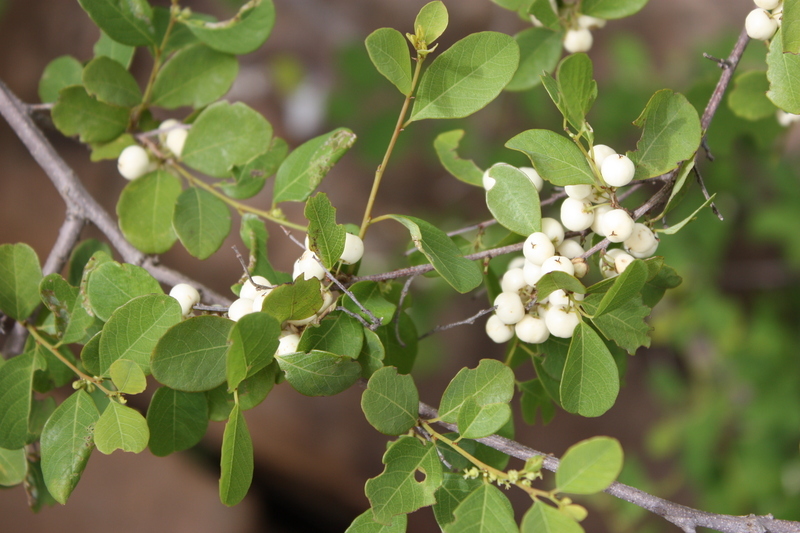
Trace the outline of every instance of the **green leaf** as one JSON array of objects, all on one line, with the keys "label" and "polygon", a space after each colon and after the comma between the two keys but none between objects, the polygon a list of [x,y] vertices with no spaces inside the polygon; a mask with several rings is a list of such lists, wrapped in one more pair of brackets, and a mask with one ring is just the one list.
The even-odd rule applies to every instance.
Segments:
[{"label": "green leaf", "polygon": [[265,313],[251,313],[241,318],[233,327],[230,332],[229,345],[226,356],[226,376],[229,390],[236,389],[241,382],[248,377],[252,376],[272,362],[279,343],[279,338],[281,331],[280,324],[271,316]]},{"label": "green leaf", "polygon": [[116,207],[120,228],[128,241],[144,253],[159,254],[168,251],[177,239],[172,223],[174,209],[182,190],[181,180],[166,171],[160,169],[127,183],[121,194]]},{"label": "green leaf", "polygon": [[[241,411],[245,411],[257,406],[268,396],[277,381],[283,381],[283,377],[277,361],[273,361],[254,375],[240,382],[236,390]],[[228,392],[227,382],[205,393],[208,404],[208,418],[213,421],[223,421],[227,420],[236,402],[233,392]]]},{"label": "green leaf", "polygon": [[661,175],[678,167],[682,161],[692,159],[701,141],[701,125],[696,109],[683,95],[664,88],[653,95],[639,117],[634,121],[635,125],[643,129],[641,137],[637,144],[637,150],[627,154],[636,166],[635,179],[645,179]]},{"label": "green leaf", "polygon": [[[386,465],[384,471],[378,476],[367,481],[365,491],[371,505],[375,521],[387,525],[392,524],[394,516],[412,512],[422,507],[431,505],[435,503],[434,493],[443,481],[442,467],[434,445],[430,443],[423,443],[412,437],[401,437],[392,444],[384,455],[382,461]],[[425,476],[424,480],[416,481],[417,471]]]},{"label": "green leaf", "polygon": [[711,204],[716,196],[716,193],[714,193],[690,215],[679,222],[673,225],[666,229],[660,230],[660,233],[671,235],[675,234],[683,228],[687,224],[695,220],[699,212],[706,207]]},{"label": "green leaf", "polygon": [[156,41],[153,20],[153,11],[147,0],[78,0],[81,6],[100,29],[115,41],[130,46],[154,46],[160,44]]},{"label": "green leaf", "polygon": [[82,84],[83,65],[75,58],[71,56],[65,55],[52,60],[48,63],[43,72],[38,85],[38,93],[40,100],[44,103],[54,103],[58,99],[60,90],[70,86]]},{"label": "green leaf", "polygon": [[549,29],[555,32],[559,32],[559,43],[562,38],[560,33],[561,29],[561,22],[558,15],[550,1],[551,0],[534,0],[531,4],[529,11],[534,17],[542,23],[544,27]]},{"label": "green leaf", "polygon": [[224,431],[221,455],[221,474],[219,482],[219,493],[221,502],[228,506],[237,505],[246,495],[252,481],[254,467],[253,448],[251,437],[244,417],[237,404],[233,409]]},{"label": "green leaf", "polygon": [[363,327],[356,319],[342,312],[334,311],[327,316],[318,326],[309,326],[304,330],[297,351],[307,352],[314,350],[326,352],[338,355],[343,355],[354,359],[358,358],[361,351],[363,340]]},{"label": "green leaf", "polygon": [[106,322],[110,319],[113,312],[120,307],[136,297],[151,294],[163,294],[160,284],[143,268],[130,264],[122,264],[112,261],[106,261],[89,272],[85,287],[88,302],[95,316]]},{"label": "green leaf", "polygon": [[368,329],[364,329],[363,333],[364,337],[364,344],[357,360],[362,369],[362,378],[369,379],[374,372],[384,367],[385,350],[378,334]]},{"label": "green leaf", "polygon": [[735,115],[745,119],[755,121],[774,115],[776,109],[774,104],[767,98],[766,94],[769,88],[769,82],[764,71],[747,71],[736,77],[733,88],[729,93],[727,101],[728,105]]},{"label": "green leaf", "polygon": [[464,130],[457,129],[439,134],[434,141],[434,148],[441,163],[448,172],[458,179],[468,184],[479,187],[483,186],[482,182],[483,172],[472,160],[461,159],[457,152],[460,142],[464,135]]},{"label": "green leaf", "polygon": [[69,259],[67,280],[70,285],[77,286],[81,284],[84,268],[94,254],[99,251],[105,252],[106,256],[110,258],[112,253],[109,245],[96,239],[87,239],[78,243],[73,249]]},{"label": "green leaf", "polygon": [[91,143],[92,152],[89,159],[93,162],[105,160],[114,160],[118,159],[121,153],[126,147],[137,144],[133,136],[127,133],[124,133],[112,141],[99,143]]},{"label": "green leaf", "polygon": [[800,84],[800,56],[783,52],[783,31],[779,30],[771,40],[767,60],[767,76],[770,86],[767,96],[776,106],[789,113],[800,114],[800,93],[797,89]]},{"label": "green leaf", "polygon": [[36,370],[43,370],[47,367],[44,359],[38,356],[33,350],[7,360],[0,370],[0,448],[11,450],[21,448],[26,444],[31,410],[33,376]]},{"label": "green leaf", "polygon": [[107,57],[119,63],[127,70],[130,66],[135,51],[135,47],[122,44],[115,41],[109,37],[106,33],[101,30],[101,35],[99,39],[94,45],[93,50],[95,58],[101,57]]},{"label": "green leaf", "polygon": [[623,273],[616,277],[613,285],[604,295],[593,315],[596,318],[621,307],[629,301],[638,296],[646,281],[648,276],[648,270],[646,264],[640,258],[630,263]]},{"label": "green leaf", "polygon": [[408,44],[400,32],[392,28],[381,28],[371,33],[365,40],[367,51],[374,66],[382,75],[395,85],[402,94],[409,95],[412,90],[412,83],[411,60]]},{"label": "green leaf", "polygon": [[456,290],[461,293],[466,293],[480,285],[483,282],[480,265],[464,258],[457,246],[444,232],[427,222],[415,217],[399,215],[386,215],[387,218],[391,218],[403,224],[409,230],[413,243],[425,256],[441,276]]},{"label": "green leaf", "polygon": [[546,274],[536,283],[537,299],[542,300],[551,294],[555,290],[562,290],[574,293],[582,294],[586,293],[586,288],[580,280],[564,272],[555,271]]},{"label": "green leaf", "polygon": [[333,131],[307,141],[290,153],[280,166],[277,173],[274,186],[273,203],[278,203],[286,201],[305,201],[316,188],[328,172],[352,146],[356,139],[356,135],[350,130],[346,128],[339,128]]},{"label": "green leaf", "polygon": [[211,22],[198,18],[191,18],[183,23],[201,41],[213,48],[222,52],[239,55],[250,53],[259,48],[269,36],[274,25],[275,19],[275,10],[272,0],[251,0],[243,5],[235,17],[224,22]]},{"label": "green leaf", "polygon": [[128,109],[103,103],[90,96],[82,86],[70,86],[60,90],[58,99],[52,109],[51,114],[55,126],[66,136],[79,135],[81,142],[87,143],[110,141],[116,138],[124,132],[128,125],[129,113]]},{"label": "green leaf", "polygon": [[[640,297],[635,297],[619,308],[594,319],[592,321],[599,331],[608,339],[613,341],[620,347],[626,350],[632,356],[640,346],[650,347],[650,339],[648,335],[651,328],[644,320],[650,313],[650,308],[644,305]],[[594,312],[591,306],[596,306],[599,300],[594,297],[588,297],[581,303],[588,313]]]},{"label": "green leaf", "polygon": [[522,394],[520,401],[521,413],[525,422],[531,425],[535,425],[537,411],[539,412],[543,423],[548,424],[553,418],[555,414],[554,406],[545,389],[542,378],[538,378],[517,384]]},{"label": "green leaf", "polygon": [[667,265],[663,265],[654,277],[647,282],[642,290],[642,299],[645,306],[652,308],[660,301],[667,289],[674,288],[681,284],[682,279],[673,268]]},{"label": "green leaf", "polygon": [[29,245],[22,243],[0,245],[0,310],[12,318],[19,321],[25,320],[33,311],[39,303],[39,285],[42,278],[42,272],[36,252]]},{"label": "green leaf", "polygon": [[189,318],[175,325],[160,338],[152,354],[151,369],[155,378],[161,383],[177,390],[188,392],[196,392],[210,390],[224,382],[226,378],[226,361],[227,341],[234,322],[220,317],[207,315]]},{"label": "green leaf", "polygon": [[[375,332],[378,336],[385,352],[382,365],[389,366],[395,366],[401,374],[410,373],[416,358],[418,345],[418,334],[413,319],[402,311],[399,315],[399,327],[393,322],[378,328]],[[398,341],[398,328],[400,337]]]},{"label": "green leaf", "polygon": [[385,525],[375,522],[372,510],[370,509],[358,516],[344,533],[405,533],[407,525],[407,515],[399,515],[392,520],[391,525]]},{"label": "green leaf", "polygon": [[534,167],[542,178],[558,186],[581,184],[595,184],[595,178],[592,170],[585,156],[573,141],[550,130],[532,129],[518,134],[506,143],[506,147],[523,152],[529,157]]},{"label": "green leaf", "polygon": [[431,45],[436,39],[438,39],[448,26],[449,18],[447,10],[443,2],[439,1],[432,1],[422,7],[415,20],[414,27],[415,32],[427,45]]},{"label": "green leaf", "polygon": [[[464,438],[480,438],[492,434],[505,424],[511,415],[511,411],[508,405],[514,394],[514,374],[512,370],[497,360],[483,359],[475,369],[464,368],[454,377],[443,394],[439,410],[439,416],[444,421],[458,424]],[[461,428],[461,424],[468,424],[468,428]]]},{"label": "green leaf", "polygon": [[[350,286],[349,290],[357,300],[385,325],[391,321],[397,308],[395,304],[389,301],[384,296],[383,287],[379,282],[365,281],[360,281]],[[351,312],[361,315],[365,320],[369,320],[368,316],[361,309],[348,295],[344,295],[341,301],[341,305]]]},{"label": "green leaf", "polygon": [[443,529],[449,524],[455,520],[453,513],[460,503],[481,485],[482,481],[478,479],[465,479],[463,475],[458,473],[445,472],[442,485],[437,489],[435,494],[436,502],[433,506],[434,515],[439,526]]},{"label": "green leaf", "polygon": [[389,435],[400,435],[406,432],[416,424],[419,410],[419,395],[413,379],[410,375],[399,375],[395,367],[384,367],[372,374],[361,399],[361,407],[368,422],[380,432]]},{"label": "green leaf", "polygon": [[446,533],[464,533],[474,531],[479,531],[489,533],[505,533],[519,531],[515,521],[513,509],[507,497],[494,485],[484,483],[463,500],[453,512],[455,520],[443,528]]},{"label": "green leaf", "polygon": [[649,0],[583,0],[581,6],[581,12],[584,14],[604,19],[617,19],[630,16],[638,12],[646,5]]},{"label": "green leaf", "polygon": [[41,433],[46,422],[56,409],[56,401],[51,395],[41,400],[33,399],[31,407],[31,411],[28,420],[28,435],[26,439],[27,443],[33,443],[40,440]]},{"label": "green leaf", "polygon": [[600,436],[582,441],[570,447],[561,459],[556,475],[557,491],[574,494],[591,494],[602,491],[614,482],[621,471],[623,464],[623,451],[619,442],[615,438]]},{"label": "green leaf", "polygon": [[566,411],[588,417],[598,417],[611,408],[615,402],[620,387],[618,369],[610,352],[598,334],[586,322],[580,322],[573,334],[563,372],[560,388],[561,405]]},{"label": "green leaf", "polygon": [[109,374],[111,379],[118,391],[127,394],[138,394],[144,391],[147,385],[145,374],[136,362],[126,359],[118,359],[109,367]]},{"label": "green leaf", "polygon": [[588,55],[584,53],[573,53],[564,58],[558,66],[556,77],[558,91],[557,95],[549,94],[568,122],[578,131],[585,129],[585,118],[597,96],[597,84],[593,78],[593,67]]},{"label": "green leaf", "polygon": [[25,480],[27,472],[27,456],[25,448],[9,450],[0,447],[0,486],[10,487],[21,483]]},{"label": "green leaf", "polygon": [[206,259],[219,249],[230,232],[232,222],[229,208],[223,201],[206,190],[195,187],[191,187],[180,193],[175,204],[173,216],[173,227],[178,237],[188,252],[199,259]]},{"label": "green leaf", "polygon": [[271,291],[264,300],[262,310],[274,317],[281,323],[287,320],[301,320],[309,317],[318,311],[323,303],[320,293],[320,282],[315,277],[309,280],[299,279],[294,282],[280,285]]},{"label": "green leaf", "polygon": [[526,236],[541,230],[541,211],[539,195],[535,186],[525,173],[513,166],[501,163],[493,166],[488,170],[488,176],[496,180],[494,186],[486,192],[486,202],[490,211],[499,224],[518,234]]},{"label": "green leaf", "polygon": [[94,324],[95,319],[88,314],[81,304],[79,296],[79,289],[70,285],[58,274],[52,274],[41,280],[40,291],[42,301],[52,313],[55,319],[58,339],[65,344],[68,344],[84,340],[87,334],[87,330]]},{"label": "green leaf", "polygon": [[174,390],[167,387],[161,387],[154,392],[147,413],[147,421],[150,433],[149,448],[154,455],[161,457],[166,456],[174,452],[191,448],[201,440],[206,431],[208,424],[208,407],[206,398],[203,393],[193,393]]},{"label": "green leaf", "polygon": [[250,271],[251,275],[260,275],[265,277],[273,283],[285,283],[291,281],[291,275],[276,272],[270,263],[267,253],[267,248],[268,234],[264,221],[254,214],[246,213],[241,216],[240,237],[250,251]]},{"label": "green leaf", "polygon": [[[37,355],[42,361],[41,368],[34,373],[33,390],[43,393],[48,391],[55,387],[60,387],[67,384],[75,379],[75,372],[50,351],[40,344],[36,344],[32,342],[28,345],[35,348]],[[76,361],[69,347],[62,345],[57,350],[62,357],[74,365]],[[40,329],[40,334],[50,345],[55,345],[57,340]],[[30,420],[34,414],[31,414]]]},{"label": "green leaf", "polygon": [[538,533],[547,532],[570,533],[583,533],[583,528],[569,516],[555,508],[546,504],[541,501],[537,501],[533,505],[526,513],[523,518],[521,525],[521,533]]},{"label": "green leaf", "polygon": [[81,350],[80,359],[86,372],[91,375],[96,376],[100,375],[99,366],[99,350],[100,340],[102,336],[102,331],[97,333],[88,340]]},{"label": "green leaf", "polygon": [[361,374],[361,368],[358,363],[349,357],[321,351],[313,350],[309,353],[295,353],[276,357],[281,369],[285,372],[287,381],[298,392],[307,396],[331,396],[339,393],[347,389],[357,381]]},{"label": "green leaf", "polygon": [[408,122],[434,118],[460,118],[465,117],[481,109],[497,97],[514,75],[519,61],[519,48],[512,37],[498,32],[478,32],[463,38],[437,57],[422,75],[416,94],[414,104]]},{"label": "green leaf", "polygon": [[217,51],[199,43],[179,51],[167,61],[159,71],[152,88],[152,104],[169,109],[188,106],[198,109],[212,103],[227,93],[237,76],[240,67],[235,56]]},{"label": "green leaf", "polygon": [[107,455],[118,449],[128,452],[139,453],[147,447],[150,435],[146,420],[139,412],[129,407],[120,404],[111,400],[95,425],[94,432],[94,440],[98,451]]},{"label": "green leaf", "polygon": [[796,54],[800,53],[800,4],[795,0],[788,0],[783,2],[783,9],[780,30],[782,36],[783,52],[788,53]]},{"label": "green leaf", "polygon": [[182,161],[187,165],[212,177],[227,177],[233,167],[245,164],[268,149],[272,135],[272,126],[261,114],[242,103],[229,104],[223,100],[209,106],[202,111],[193,124],[187,136],[182,154]]},{"label": "green leaf", "polygon": [[217,186],[228,196],[235,199],[246,199],[254,196],[262,190],[267,178],[275,174],[279,166],[285,159],[288,152],[288,146],[285,140],[277,137],[273,137],[268,151],[258,156],[242,166],[234,166],[233,175],[234,182],[220,182]]},{"label": "green leaf", "polygon": [[143,95],[135,79],[119,62],[104,56],[100,56],[89,62],[83,70],[82,81],[87,93],[91,96],[96,97],[98,101],[123,107],[132,107],[139,104],[142,100]]},{"label": "green leaf", "polygon": [[83,390],[79,390],[66,399],[55,411],[45,424],[41,436],[41,465],[43,477],[50,494],[60,503],[65,504],[71,493],[79,481],[94,446],[93,436],[95,427],[100,415],[91,396]]},{"label": "green leaf", "polygon": [[546,28],[535,27],[524,30],[516,34],[514,38],[520,49],[520,58],[519,65],[513,77],[505,89],[509,91],[522,91],[530,89],[541,83],[541,76],[543,72],[552,72],[555,68],[561,55],[562,47],[562,41],[561,34]]},{"label": "green leaf", "polygon": [[314,251],[327,269],[331,269],[339,260],[345,248],[345,227],[336,223],[336,210],[331,204],[325,193],[319,193],[307,200],[303,214],[309,220],[308,235],[310,249]]}]

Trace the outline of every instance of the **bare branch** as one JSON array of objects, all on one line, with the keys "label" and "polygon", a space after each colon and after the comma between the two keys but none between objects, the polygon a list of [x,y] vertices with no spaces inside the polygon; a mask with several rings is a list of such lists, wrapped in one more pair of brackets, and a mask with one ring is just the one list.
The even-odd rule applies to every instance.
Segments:
[{"label": "bare branch", "polygon": [[477,319],[496,310],[496,305],[487,309],[483,309],[469,318],[456,322],[444,325],[437,326],[431,330],[419,336],[419,340],[427,337],[435,333],[463,325],[473,325]]}]

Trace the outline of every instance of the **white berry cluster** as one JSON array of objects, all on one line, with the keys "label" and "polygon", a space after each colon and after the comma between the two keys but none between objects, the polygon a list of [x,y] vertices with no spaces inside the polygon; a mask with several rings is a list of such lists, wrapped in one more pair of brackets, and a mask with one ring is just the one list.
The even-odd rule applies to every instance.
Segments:
[{"label": "white berry cluster", "polygon": [[783,0],[753,0],[757,7],[748,14],[745,21],[745,28],[749,37],[753,39],[765,41],[771,39],[777,31],[781,24],[783,5]]},{"label": "white berry cluster", "polygon": [[[537,298],[536,286],[541,277],[550,272],[561,271],[581,279],[588,273],[588,264],[582,256],[585,251],[579,240],[565,237],[566,230],[577,232],[589,230],[613,243],[620,243],[623,247],[610,249],[599,258],[599,270],[604,277],[612,277],[620,274],[637,258],[648,258],[656,252],[659,242],[652,230],[644,224],[636,223],[625,209],[612,206],[611,191],[629,184],[635,173],[635,166],[629,158],[607,146],[598,144],[589,152],[592,162],[599,173],[598,185],[580,184],[565,186],[566,197],[560,207],[560,221],[546,216],[541,222],[541,231],[529,235],[523,245],[523,256],[512,261],[501,281],[502,293],[494,300],[495,312],[487,321],[486,330],[489,337],[497,343],[507,342],[515,335],[524,342],[539,344],[550,337],[570,338],[581,319],[579,304],[583,294],[568,294],[559,289],[542,299]],[[543,181],[534,168],[521,168],[540,191]],[[495,180],[488,176],[488,170],[484,175],[484,187],[488,190],[494,186]]]},{"label": "white berry cluster", "polygon": [[[130,181],[156,169],[157,162],[152,160],[147,150],[138,144],[134,144],[123,149],[118,158],[118,170],[123,177]],[[169,119],[159,125],[159,138],[161,145],[167,149],[175,158],[180,158],[187,135],[189,130],[181,127],[180,121]]]}]

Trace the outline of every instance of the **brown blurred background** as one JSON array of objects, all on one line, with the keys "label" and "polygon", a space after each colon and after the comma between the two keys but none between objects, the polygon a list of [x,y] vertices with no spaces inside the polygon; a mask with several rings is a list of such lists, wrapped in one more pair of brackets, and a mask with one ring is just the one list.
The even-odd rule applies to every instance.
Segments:
[{"label": "brown blurred background", "polygon": [[[148,454],[93,454],[83,478],[67,505],[48,508],[34,516],[27,508],[22,488],[0,491],[0,532],[170,531],[174,533],[340,531],[369,506],[362,489],[366,479],[379,474],[386,439],[368,425],[360,411],[358,387],[330,399],[304,398],[285,384],[275,389],[264,403],[246,414],[256,449],[256,478],[245,502],[231,509],[220,505],[217,494],[217,465],[223,424],[213,423],[199,449],[159,459]],[[279,20],[264,48],[241,58],[240,78],[228,98],[243,101],[262,112],[292,147],[309,138],[344,124],[361,136],[356,148],[326,178],[323,185],[344,222],[359,223],[381,147],[387,142],[390,131],[369,117],[395,117],[401,103],[399,95],[383,85],[378,93],[352,94],[371,83],[342,75],[364,58],[361,42],[372,30],[386,25],[407,32],[424,0],[275,0]],[[751,6],[750,0],[652,0],[639,15],[596,32],[592,53],[601,87],[609,68],[608,36],[621,30],[637,38],[654,60],[652,67],[666,83],[680,84],[705,61],[696,53],[702,43],[712,42],[725,32],[736,34]],[[0,0],[0,77],[24,102],[38,102],[37,84],[45,64],[64,53],[88,61],[99,32],[76,2],[61,0]],[[398,212],[425,216],[433,208],[445,231],[488,218],[482,195],[446,175],[435,160],[429,141],[435,131],[453,128],[424,123],[405,134],[380,194],[376,213]],[[4,121],[0,121],[0,242],[28,242],[44,259],[53,243],[66,206]],[[559,455],[576,440],[599,434],[615,435],[631,453],[641,448],[644,431],[660,415],[641,378],[650,353],[630,358],[628,375],[616,407],[598,419],[580,419],[560,412],[548,427],[518,425],[517,439],[532,447]],[[501,357],[501,349],[487,341],[479,327],[453,329],[423,342],[415,376],[424,401],[435,404],[451,376],[462,366],[474,366],[481,357]],[[492,30],[514,33],[526,27],[516,16],[485,0],[446,0],[451,19],[442,47],[473,31]],[[124,183],[112,162],[90,164],[88,152],[77,143],[51,131],[52,142],[98,200],[112,213]],[[195,261],[177,246],[161,260],[225,294],[241,272],[227,245],[206,262]],[[474,117],[479,139],[500,147],[512,134],[536,125],[522,117],[506,122],[513,99],[505,97]],[[383,251],[403,249],[406,236],[392,227],[377,225],[368,237],[365,272],[393,266],[380,257]],[[433,306],[429,324],[451,323],[485,306],[485,302],[464,296],[455,310]],[[297,249],[272,225],[269,251],[277,268],[289,271]],[[595,497],[596,508],[585,525],[589,532],[614,531],[602,512],[610,496]],[[233,10],[228,2],[205,0],[184,2],[197,11],[227,17]],[[409,532],[438,531],[429,509],[411,515]],[[140,51],[132,68],[138,79],[145,80],[150,60]],[[668,475],[669,461],[645,466],[653,477]],[[251,201],[254,206],[270,207],[266,191]],[[691,505],[691,491],[685,488],[672,496]],[[512,491],[509,495],[524,513],[524,498]],[[285,209],[293,220],[302,217],[297,205]],[[91,227],[84,235],[100,237]]]}]

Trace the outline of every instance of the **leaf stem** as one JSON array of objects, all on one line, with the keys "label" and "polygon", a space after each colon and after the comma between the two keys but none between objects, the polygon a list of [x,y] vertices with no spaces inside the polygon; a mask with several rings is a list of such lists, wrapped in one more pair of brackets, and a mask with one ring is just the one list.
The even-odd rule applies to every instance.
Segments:
[{"label": "leaf stem", "polygon": [[411,89],[405,99],[390,141],[381,163],[376,170],[372,188],[367,204],[359,233],[359,237],[363,239],[367,229],[371,223],[371,215],[374,204],[386,166],[387,166],[399,135],[403,131],[405,124],[405,118],[416,87],[425,55],[418,54],[417,61],[411,84]]},{"label": "leaf stem", "polygon": [[[176,21],[174,14],[175,9],[170,9],[170,18],[161,43],[159,46],[155,47],[153,52],[154,58],[153,66],[151,70],[141,103],[136,109],[133,114],[133,122],[137,123],[143,110],[147,109],[152,93],[155,80],[162,64],[162,55]],[[173,0],[173,8],[178,3]]]}]

